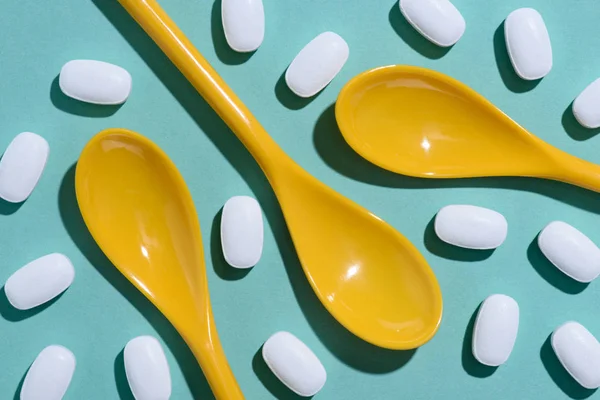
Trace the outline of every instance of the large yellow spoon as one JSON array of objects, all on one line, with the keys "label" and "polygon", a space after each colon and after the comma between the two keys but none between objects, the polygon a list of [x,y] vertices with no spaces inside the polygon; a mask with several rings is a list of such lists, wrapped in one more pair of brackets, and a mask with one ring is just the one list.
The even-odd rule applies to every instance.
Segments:
[{"label": "large yellow spoon", "polygon": [[442,316],[442,302],[440,288],[432,271],[424,258],[411,242],[375,215],[334,191],[310,175],[289,158],[271,138],[250,112],[154,0],[118,0],[159,46],[239,138],[258,162],[272,186],[281,206],[303,269],[313,289],[328,311],[345,327],[359,337],[375,345],[392,349],[413,349],[429,341],[437,331]]},{"label": "large yellow spoon", "polygon": [[229,366],[221,346],[211,311],[200,228],[193,200],[182,177],[168,156],[152,142],[139,134],[123,129],[110,129],[98,133],[84,148],[77,163],[75,180],[76,196],[84,221],[95,241],[110,260],[165,316],[174,326],[188,345],[197,359],[216,398],[226,400],[241,400],[243,396]]},{"label": "large yellow spoon", "polygon": [[336,104],[336,118],[342,134],[349,145],[364,158],[381,167],[400,174],[425,178],[455,178],[497,176],[519,176],[555,179],[600,192],[600,167],[556,149],[524,129],[483,97],[464,84],[442,73],[419,67],[397,65],[382,67],[364,72],[348,82],[339,94]]}]

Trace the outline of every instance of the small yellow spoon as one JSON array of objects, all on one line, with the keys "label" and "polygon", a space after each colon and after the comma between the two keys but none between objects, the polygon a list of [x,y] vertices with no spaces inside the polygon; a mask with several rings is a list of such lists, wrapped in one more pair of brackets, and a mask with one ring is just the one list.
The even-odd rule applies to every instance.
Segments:
[{"label": "small yellow spoon", "polygon": [[[441,292],[436,278],[425,259],[409,240],[372,213],[334,191],[310,175],[284,153],[245,106],[162,9],[155,0],[118,0],[179,69],[244,144],[264,171],[278,199],[304,271],[313,289],[328,311],[345,327],[359,337],[373,344],[390,349],[413,349],[429,341],[437,331],[442,317],[442,303]],[[120,176],[115,170],[114,180]]]},{"label": "small yellow spoon", "polygon": [[419,67],[397,65],[378,68],[361,73],[348,82],[339,94],[336,104],[336,118],[341,132],[348,144],[361,156],[382,168],[405,175],[426,178],[456,178],[498,176],[514,176],[537,177],[562,181],[600,192],[600,167],[556,149],[521,127],[482,96],[464,84],[442,73]]},{"label": "small yellow spoon", "polygon": [[229,366],[219,340],[211,309],[199,222],[192,198],[183,179],[175,166],[165,153],[152,142],[139,134],[123,129],[110,129],[98,133],[84,148],[77,163],[75,179],[76,196],[84,221],[95,241],[110,260],[165,316],[174,326],[188,345],[197,359],[216,398],[226,400],[239,400],[244,398]]}]

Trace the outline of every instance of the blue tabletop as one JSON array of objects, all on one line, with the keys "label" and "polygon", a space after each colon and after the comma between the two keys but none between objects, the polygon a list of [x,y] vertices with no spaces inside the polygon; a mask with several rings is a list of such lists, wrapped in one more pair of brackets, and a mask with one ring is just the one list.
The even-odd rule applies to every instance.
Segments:
[{"label": "blue tabletop", "polygon": [[[328,382],[315,399],[552,399],[600,397],[574,383],[557,361],[547,340],[553,329],[567,320],[576,320],[600,336],[600,286],[595,281],[585,287],[564,276],[543,257],[535,243],[536,235],[550,220],[563,219],[600,244],[600,195],[564,184],[526,178],[491,178],[439,181],[415,179],[389,173],[360,158],[343,140],[336,125],[333,108],[338,92],[349,79],[366,69],[389,64],[412,64],[437,69],[468,84],[533,133],[564,150],[593,162],[599,159],[597,131],[579,128],[570,111],[570,103],[584,87],[600,75],[600,42],[597,1],[453,0],[468,24],[463,38],[448,51],[435,47],[416,33],[404,20],[394,0],[265,0],[266,34],[263,45],[253,55],[240,55],[227,48],[221,25],[219,0],[161,0],[161,4],[287,153],[314,176],[386,220],[411,240],[427,259],[439,279],[444,299],[444,317],[436,337],[415,352],[387,351],[362,342],[339,325],[321,306],[304,276],[275,197],[256,163],[225,125],[114,0],[4,1],[0,18],[0,94],[0,149],[21,131],[34,131],[47,139],[51,149],[47,168],[31,197],[21,206],[0,203],[0,281],[4,282],[19,266],[50,252],[64,252],[73,262],[77,271],[73,285],[56,301],[31,311],[18,312],[0,294],[0,399],[18,398],[19,385],[35,356],[48,344],[62,344],[74,352],[78,365],[65,399],[132,399],[124,374],[122,348],[136,335],[154,334],[165,347],[173,379],[173,399],[210,399],[211,393],[193,356],[170,324],[107,260],[84,228],[74,195],[74,166],[85,143],[102,128],[123,127],[144,134],[164,149],[181,171],[193,195],[202,229],[210,291],[217,327],[232,368],[247,399],[297,399],[272,375],[260,357],[260,347],[269,336],[279,330],[291,331],[314,351],[328,371]],[[256,197],[264,210],[266,224],[264,253],[259,265],[241,274],[224,263],[219,240],[219,211],[227,199],[237,194]],[[529,83],[517,78],[507,57],[501,23],[512,10],[525,6],[536,7],[547,24],[554,50],[554,68],[541,82]],[[469,351],[475,310],[483,299],[494,292],[513,296],[521,306],[521,322],[515,348],[508,362],[495,370],[478,365]],[[443,244],[432,231],[432,218],[441,207],[455,202],[493,208],[506,216],[510,229],[504,245],[492,252],[466,251]],[[316,35],[328,29],[342,35],[350,46],[350,58],[340,73],[322,93],[309,101],[296,98],[285,85],[282,74],[297,52]],[[62,65],[72,59],[96,59],[120,65],[132,73],[134,90],[122,107],[101,107],[77,102],[62,95],[56,79]]]}]

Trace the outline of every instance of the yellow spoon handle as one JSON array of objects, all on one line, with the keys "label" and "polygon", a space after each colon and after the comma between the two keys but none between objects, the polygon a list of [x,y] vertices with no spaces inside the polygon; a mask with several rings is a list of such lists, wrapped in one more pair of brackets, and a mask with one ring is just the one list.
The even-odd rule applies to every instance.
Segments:
[{"label": "yellow spoon handle", "polygon": [[217,113],[235,134],[250,152],[268,177],[272,169],[269,160],[277,160],[279,164],[289,157],[282,151],[248,109],[235,94],[155,0],[118,0],[121,4],[160,48],[200,94]]}]

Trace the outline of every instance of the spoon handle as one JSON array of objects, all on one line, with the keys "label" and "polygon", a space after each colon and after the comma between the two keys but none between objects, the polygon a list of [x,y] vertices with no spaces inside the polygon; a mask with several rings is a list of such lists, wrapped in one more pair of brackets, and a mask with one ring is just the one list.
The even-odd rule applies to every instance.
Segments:
[{"label": "spoon handle", "polygon": [[117,0],[153,40],[207,102],[218,114],[250,152],[269,178],[277,169],[270,167],[275,165],[280,166],[283,161],[291,160],[275,142],[258,121],[184,34],[155,0]]},{"label": "spoon handle", "polygon": [[554,158],[559,166],[558,171],[551,177],[557,180],[581,187],[596,192],[600,192],[600,165],[592,163],[557,149],[555,151]]}]

